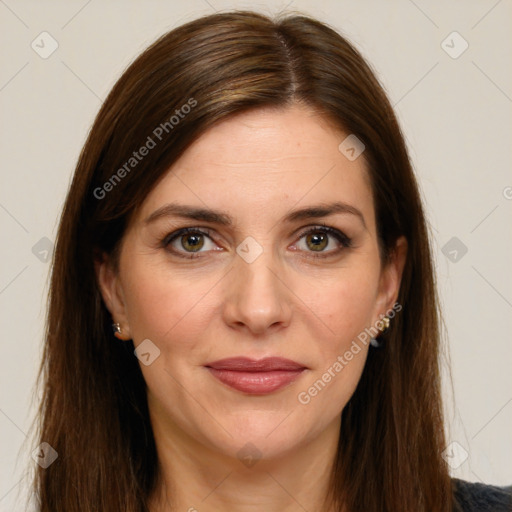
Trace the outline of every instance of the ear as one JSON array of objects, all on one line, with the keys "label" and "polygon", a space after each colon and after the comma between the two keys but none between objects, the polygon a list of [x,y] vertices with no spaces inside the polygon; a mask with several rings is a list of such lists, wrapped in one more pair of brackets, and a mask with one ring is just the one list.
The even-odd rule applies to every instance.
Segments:
[{"label": "ear", "polygon": [[397,240],[396,244],[390,255],[390,260],[382,270],[379,284],[379,288],[375,314],[374,323],[380,320],[382,316],[388,311],[392,309],[398,297],[404,267],[406,262],[408,245],[405,237],[401,236]]},{"label": "ear", "polygon": [[130,329],[126,311],[124,295],[118,273],[114,268],[109,258],[106,254],[102,254],[99,258],[95,260],[95,270],[100,291],[105,304],[112,316],[113,323],[119,323],[121,328],[121,333],[115,333],[115,336],[123,340],[127,340],[131,339]]}]

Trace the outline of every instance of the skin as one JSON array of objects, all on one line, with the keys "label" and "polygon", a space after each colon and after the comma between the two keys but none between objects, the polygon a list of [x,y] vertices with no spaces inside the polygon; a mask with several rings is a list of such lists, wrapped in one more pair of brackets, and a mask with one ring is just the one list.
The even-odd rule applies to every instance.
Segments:
[{"label": "skin", "polygon": [[[358,384],[368,352],[367,344],[306,406],[298,402],[298,393],[308,390],[366,328],[374,325],[396,303],[407,249],[405,239],[399,239],[392,261],[384,268],[379,257],[373,201],[363,155],[351,162],[337,148],[347,135],[307,108],[295,106],[280,110],[263,109],[237,115],[212,128],[192,144],[148,196],[123,238],[118,272],[112,268],[107,257],[96,266],[104,302],[122,329],[121,339],[133,339],[135,346],[149,338],[161,352],[150,365],[140,365],[148,387],[148,403],[159,459],[161,480],[149,506],[153,512],[174,510],[207,512],[219,510],[285,512],[322,509],[338,441],[341,413]],[[249,395],[226,386],[210,374],[204,364],[232,356],[262,357],[283,356],[305,365],[308,369],[287,387],[265,395]],[[234,220],[231,226],[173,216],[162,217],[150,224],[143,222],[151,213],[170,202],[223,211]],[[365,223],[355,214],[344,213],[286,223],[281,219],[292,210],[339,200],[360,210]],[[210,231],[195,260],[172,254],[170,247],[185,255],[192,252],[189,238],[178,237],[166,248],[161,240],[185,226]],[[353,240],[348,248],[331,235],[321,238],[321,252],[303,231],[324,225],[337,229]],[[250,235],[264,250],[254,262],[248,264],[235,250]],[[249,467],[236,454],[249,442],[257,448],[256,463]]]}]

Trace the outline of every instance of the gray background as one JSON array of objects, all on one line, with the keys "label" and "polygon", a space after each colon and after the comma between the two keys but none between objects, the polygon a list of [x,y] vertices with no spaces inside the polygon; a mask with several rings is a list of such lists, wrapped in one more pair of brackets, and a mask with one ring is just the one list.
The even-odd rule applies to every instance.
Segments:
[{"label": "gray background", "polygon": [[[31,453],[37,445],[26,435],[35,412],[33,384],[41,350],[50,255],[60,211],[80,149],[101,102],[129,62],[159,35],[200,15],[235,8],[251,8],[271,15],[283,9],[297,10],[326,21],[348,36],[372,64],[394,105],[406,137],[427,206],[446,327],[447,348],[443,363],[448,438],[449,446],[445,454],[456,477],[499,484],[512,484],[512,387],[510,338],[512,313],[512,229],[511,121],[512,87],[512,4],[510,0],[458,1],[395,0],[391,1],[334,1],[250,2],[199,0],[189,2],[125,1],[54,1],[0,0],[0,66],[1,155],[0,222],[1,226],[0,311],[2,325],[0,391],[0,510],[21,510],[20,497],[29,494],[21,475],[32,462]],[[59,47],[47,57],[53,43]],[[451,359],[451,378],[447,369]]]}]

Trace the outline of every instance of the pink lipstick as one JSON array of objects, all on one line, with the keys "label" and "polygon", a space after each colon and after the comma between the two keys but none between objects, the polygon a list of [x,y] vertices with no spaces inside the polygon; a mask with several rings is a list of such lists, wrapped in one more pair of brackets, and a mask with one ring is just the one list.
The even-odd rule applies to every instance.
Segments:
[{"label": "pink lipstick", "polygon": [[213,376],[225,384],[241,392],[252,394],[267,394],[282,388],[286,386],[298,378],[306,368],[306,367],[291,360],[279,357],[270,357],[259,360],[255,360],[244,357],[236,357],[216,361],[205,365]]}]

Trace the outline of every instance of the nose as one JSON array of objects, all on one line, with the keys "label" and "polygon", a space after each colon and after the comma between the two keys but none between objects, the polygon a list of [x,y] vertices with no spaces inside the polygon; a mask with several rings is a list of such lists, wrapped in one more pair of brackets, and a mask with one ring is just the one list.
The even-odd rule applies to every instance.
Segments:
[{"label": "nose", "polygon": [[254,335],[259,335],[276,331],[289,325],[292,313],[291,299],[293,294],[286,284],[284,277],[274,264],[275,270],[271,268],[271,257],[264,251],[253,263],[248,263],[241,258],[237,257],[232,270],[227,276],[228,282],[225,289],[225,298],[223,310],[224,321],[231,327],[240,330],[244,330]]}]

